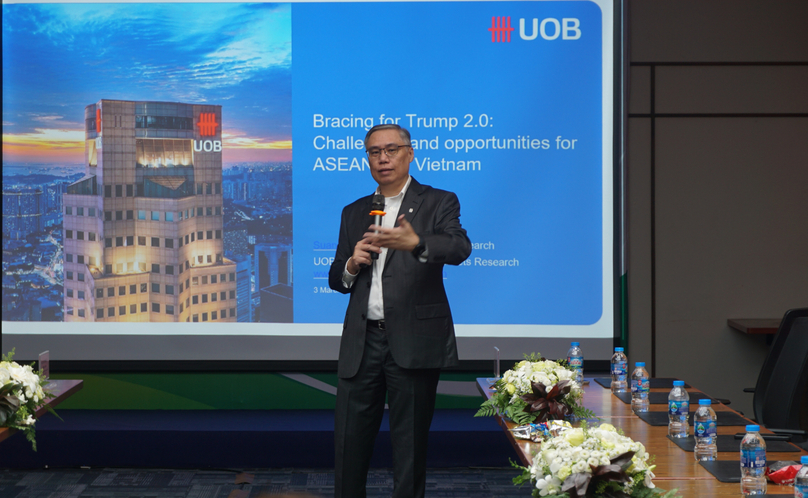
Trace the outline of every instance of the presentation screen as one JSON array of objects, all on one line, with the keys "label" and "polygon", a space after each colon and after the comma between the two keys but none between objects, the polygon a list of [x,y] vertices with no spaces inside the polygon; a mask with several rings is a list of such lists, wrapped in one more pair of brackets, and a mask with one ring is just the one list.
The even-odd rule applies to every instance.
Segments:
[{"label": "presentation screen", "polygon": [[608,359],[618,330],[616,186],[620,143],[620,14],[614,1],[527,1],[215,3],[3,4],[3,348],[29,359],[48,348],[53,360],[336,360],[348,296],[329,288],[328,273],[335,254],[342,207],[376,190],[363,140],[371,126],[394,122],[410,131],[414,156],[409,172],[417,182],[457,193],[473,253],[460,266],[444,266],[444,281],[453,314],[461,360],[507,358],[535,352],[561,357],[575,340],[582,342],[587,359]]}]

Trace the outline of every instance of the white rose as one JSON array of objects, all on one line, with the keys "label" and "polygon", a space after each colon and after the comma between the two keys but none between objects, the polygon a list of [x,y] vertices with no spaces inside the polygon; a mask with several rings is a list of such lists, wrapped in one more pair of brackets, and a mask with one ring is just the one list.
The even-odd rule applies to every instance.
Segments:
[{"label": "white rose", "polygon": [[554,460],[558,455],[558,451],[553,449],[546,449],[542,451],[541,456],[542,460],[548,464]]},{"label": "white rose", "polygon": [[556,372],[556,375],[559,380],[570,380],[573,378],[574,374],[573,372],[566,370],[560,370]]},{"label": "white rose", "polygon": [[8,371],[10,375],[10,378],[16,382],[22,382],[23,369],[19,365],[15,363],[11,363],[8,368]]}]

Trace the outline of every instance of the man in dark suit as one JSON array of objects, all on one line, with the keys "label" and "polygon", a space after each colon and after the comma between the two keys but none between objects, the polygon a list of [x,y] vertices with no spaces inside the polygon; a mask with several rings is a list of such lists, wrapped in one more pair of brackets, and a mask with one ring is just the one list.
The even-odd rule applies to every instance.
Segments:
[{"label": "man in dark suit", "polygon": [[337,252],[329,274],[329,284],[333,290],[351,294],[343,328],[338,367],[339,380],[335,415],[335,497],[340,498],[365,498],[366,480],[375,439],[380,426],[387,395],[393,455],[395,498],[423,497],[425,492],[427,439],[433,414],[440,368],[456,365],[458,360],[452,317],[443,283],[443,264],[459,265],[471,254],[471,244],[459,221],[460,205],[455,194],[420,184],[409,175],[409,166],[414,158],[409,132],[395,124],[371,127],[365,138],[371,173],[378,186],[376,193],[385,196],[385,215],[380,226],[372,225],[371,208],[372,194],[345,207],[342,213]]}]

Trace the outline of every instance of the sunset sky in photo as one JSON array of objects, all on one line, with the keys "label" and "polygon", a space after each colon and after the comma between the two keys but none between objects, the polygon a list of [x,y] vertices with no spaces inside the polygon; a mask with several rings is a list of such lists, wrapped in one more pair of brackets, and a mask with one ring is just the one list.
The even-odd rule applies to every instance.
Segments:
[{"label": "sunset sky in photo", "polygon": [[222,105],[224,163],[292,161],[291,64],[291,9],[289,4],[139,3],[131,4],[3,4],[3,163],[81,164],[84,160],[84,107],[102,100],[158,101]]}]

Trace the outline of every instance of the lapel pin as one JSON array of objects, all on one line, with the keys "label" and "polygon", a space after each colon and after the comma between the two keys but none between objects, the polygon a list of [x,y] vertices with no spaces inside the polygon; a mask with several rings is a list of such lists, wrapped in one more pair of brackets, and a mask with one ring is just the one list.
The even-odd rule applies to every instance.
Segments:
[{"label": "lapel pin", "polygon": [[409,213],[412,213],[413,212],[413,208],[410,208],[409,211]]}]

